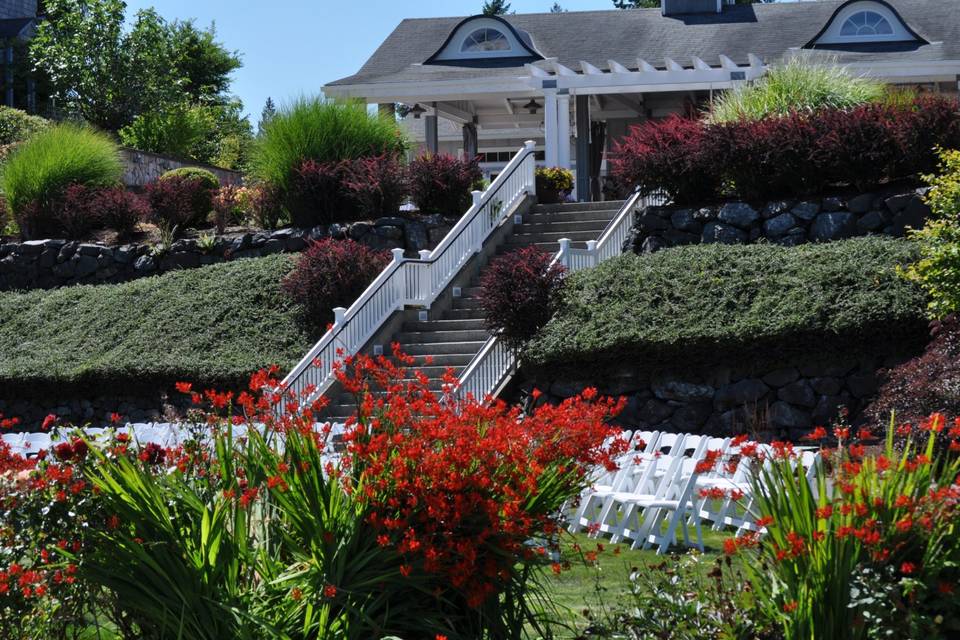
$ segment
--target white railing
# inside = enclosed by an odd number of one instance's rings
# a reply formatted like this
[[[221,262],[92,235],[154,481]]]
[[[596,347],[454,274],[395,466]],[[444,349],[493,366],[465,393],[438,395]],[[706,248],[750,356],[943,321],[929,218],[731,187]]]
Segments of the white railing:
[[[402,249],[393,249],[393,259],[361,296],[348,309],[334,308],[334,323],[327,332],[283,380],[283,388],[302,398],[303,392],[309,388],[308,400],[323,394],[333,381],[333,364],[347,356],[356,354],[374,335],[393,313],[408,305],[429,307],[471,257],[480,250],[488,237],[527,195],[535,193],[535,170],[534,141],[524,145],[486,191],[473,191],[473,204],[435,249],[421,251],[419,259],[405,259]]]
[[[593,267],[622,253],[623,247],[634,224],[636,211],[646,207],[666,204],[668,198],[661,192],[642,197],[638,190],[627,200],[605,229],[598,240],[586,242],[586,248],[573,248],[569,239],[560,239],[560,249],[554,257],[551,264],[562,263],[569,273]],[[460,377],[459,395],[464,398],[467,394],[481,400],[488,396],[496,395],[516,366],[516,354],[496,335],[490,337],[480,351],[469,363]]]

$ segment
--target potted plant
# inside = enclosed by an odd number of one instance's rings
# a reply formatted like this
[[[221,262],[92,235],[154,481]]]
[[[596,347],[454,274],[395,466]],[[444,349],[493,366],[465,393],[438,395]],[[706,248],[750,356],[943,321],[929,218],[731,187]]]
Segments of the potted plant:
[[[536,188],[538,200],[541,204],[555,204],[563,201],[566,195],[572,191],[574,178],[572,172],[566,169],[558,167],[538,167],[535,172]]]

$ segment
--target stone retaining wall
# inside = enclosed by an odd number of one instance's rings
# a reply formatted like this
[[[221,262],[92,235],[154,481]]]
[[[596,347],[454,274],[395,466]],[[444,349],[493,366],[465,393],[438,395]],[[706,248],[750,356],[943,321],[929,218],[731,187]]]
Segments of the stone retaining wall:
[[[829,425],[845,407],[854,423],[877,390],[881,371],[907,359],[905,354],[901,356],[871,357],[855,360],[821,360],[795,361],[781,368],[759,371],[720,366],[693,372],[664,373],[652,377],[638,369],[625,368],[608,376],[604,381],[577,381],[541,378],[529,380],[521,387],[528,391],[535,387],[543,391],[547,400],[556,402],[579,393],[588,386],[596,386],[602,394],[627,398],[627,406],[618,419],[625,427],[707,434],[721,436],[750,433],[766,439],[785,438],[797,440],[815,426]]]
[[[308,241],[329,237],[340,239],[348,237],[378,249],[404,248],[412,257],[420,250],[435,247],[451,228],[453,221],[439,216],[423,216],[415,219],[398,217],[381,218],[374,221],[299,229],[290,228],[273,231],[246,231],[218,236],[208,246],[195,238],[174,241],[167,251],[159,252],[150,244],[131,244],[115,247],[53,239],[22,242],[0,242],[0,291],[56,288],[78,284],[119,283],[176,269],[193,268],[240,258],[256,257],[285,252],[299,252],[307,246]]]
[[[134,188],[141,188],[154,181],[170,170],[186,167],[199,167],[207,170],[216,175],[221,185],[240,185],[243,181],[243,173],[224,168],[130,148],[121,148],[121,156],[124,167],[123,182],[126,186]]]
[[[669,206],[649,207],[639,212],[628,246],[633,252],[647,254],[669,247],[692,244],[717,242],[731,244],[753,243],[764,240],[786,246],[793,246],[804,243],[830,241],[871,234],[903,236],[907,227],[920,228],[930,214],[930,208],[922,201],[927,189],[907,189],[901,186],[875,192],[826,197],[821,199],[772,201],[759,205],[737,202],[699,208]]]
[[[119,414],[124,422],[140,422],[177,421],[185,418],[190,407],[190,397],[174,393],[169,395],[158,392],[142,392],[130,394],[104,395],[80,398],[68,397],[44,399],[33,398],[22,400],[0,399],[0,415],[20,417],[20,429],[25,432],[38,431],[45,417],[50,414],[56,415],[62,424],[99,427],[110,426],[112,414]]]

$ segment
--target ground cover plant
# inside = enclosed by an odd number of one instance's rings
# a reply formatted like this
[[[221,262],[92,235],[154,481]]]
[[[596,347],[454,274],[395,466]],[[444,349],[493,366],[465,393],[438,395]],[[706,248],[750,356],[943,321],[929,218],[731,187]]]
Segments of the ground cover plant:
[[[540,367],[570,366],[583,371],[584,363],[595,362],[599,368],[629,359],[653,370],[676,362],[709,364],[725,357],[767,363],[812,350],[820,352],[827,348],[856,353],[869,352],[881,344],[898,344],[910,349],[921,346],[927,333],[923,292],[899,276],[895,265],[909,263],[917,254],[909,241],[869,238],[802,247],[700,245],[673,249],[648,256],[625,255],[568,278],[557,315],[531,343],[524,355],[525,366]]]
[[[271,256],[176,272],[116,285],[79,286],[50,291],[0,294],[0,383],[7,396],[57,394],[68,388],[111,389],[140,384],[159,390],[185,378],[217,384],[240,384],[252,372],[272,363],[291,368],[313,344],[298,319],[300,310],[280,292],[280,282],[293,265],[290,256]]]
[[[5,509],[0,541],[0,619],[19,635],[45,635],[103,623],[114,637],[269,638],[366,638],[379,637],[481,639],[520,638],[526,624],[539,628],[537,575],[547,568],[548,542],[558,530],[560,506],[584,487],[589,469],[608,464],[627,446],[605,422],[620,407],[592,392],[524,416],[500,403],[481,405],[468,398],[457,406],[430,390],[428,381],[404,370],[413,360],[395,352],[399,365],[386,358],[349,358],[338,374],[345,388],[358,395],[358,415],[347,427],[345,455],[337,461],[324,456],[330,429],[315,429],[315,419],[324,401],[286,402],[289,412],[277,417],[272,408],[281,395],[270,370],[256,374],[243,394],[195,391],[189,383],[177,384],[200,408],[195,434],[179,447],[141,446],[123,434],[109,434],[100,442],[73,433],[41,459],[28,462],[6,454],[0,473],[0,497]],[[544,540],[543,546],[527,546],[530,539]],[[386,397],[369,393],[387,387]]]
[[[847,109],[826,108],[814,111],[795,111],[771,117],[714,123],[677,117],[632,128],[630,133],[618,144],[613,161],[614,176],[625,186],[639,186],[644,192],[665,189],[675,202],[696,204],[728,197],[757,200],[819,194],[831,186],[851,185],[864,189],[897,179],[915,177],[933,171],[937,164],[936,145],[951,148],[960,144],[960,117],[955,99],[927,95],[880,103],[867,103]]]

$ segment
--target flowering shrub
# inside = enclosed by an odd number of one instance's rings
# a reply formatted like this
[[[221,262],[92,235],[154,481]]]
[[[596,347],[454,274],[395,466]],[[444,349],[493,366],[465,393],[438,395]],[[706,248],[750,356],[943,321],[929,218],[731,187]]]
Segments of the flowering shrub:
[[[350,197],[359,208],[361,214],[368,217],[391,216],[397,213],[409,190],[409,182],[406,167],[392,154],[357,159],[349,163],[344,178],[344,186]]]
[[[558,508],[585,486],[587,472],[597,464],[608,466],[626,446],[604,422],[620,406],[597,398],[595,390],[524,417],[500,403],[482,405],[469,398],[456,404],[430,391],[428,380],[404,368],[413,360],[396,351],[393,359],[353,357],[337,368],[339,381],[359,398],[358,413],[346,427],[344,456],[328,457],[330,427],[315,427],[326,402],[282,391],[273,370],[257,373],[243,393],[194,390],[187,382],[176,386],[198,406],[190,436],[178,447],[141,446],[122,433],[107,432],[101,441],[70,433],[36,461],[23,461],[0,446],[0,620],[13,637],[58,637],[90,620],[111,625],[119,637],[188,637],[203,640],[262,637],[363,639],[393,634],[401,637],[518,638],[531,618],[529,577],[540,564],[540,552],[524,543],[559,531]],[[284,413],[274,413],[283,398]]]
[[[698,203],[729,195],[747,199],[763,199],[817,193],[827,184],[851,184],[863,188],[893,179],[916,175],[930,170],[936,163],[934,146],[954,147],[960,144],[960,117],[955,99],[925,96],[897,102],[861,105],[850,109],[823,109],[811,112],[798,112],[757,120],[739,120],[715,124],[675,117],[634,127],[616,148],[613,163],[614,176],[626,186],[638,186],[647,193],[662,187],[679,203]]]
[[[753,584],[771,616],[779,621],[787,638],[834,638],[839,640],[896,635],[903,637],[948,637],[960,630],[960,603],[954,595],[960,558],[960,464],[960,421],[950,424],[937,413],[916,428],[906,425],[890,428],[881,452],[867,452],[873,437],[871,432],[838,425],[830,436],[837,446],[823,448],[812,487],[791,445],[774,443],[774,456],[759,467],[753,489],[759,514],[758,522],[768,530],[763,539],[754,534],[726,541],[728,553],[755,548],[747,558]],[[947,432],[951,443],[947,450],[937,453],[934,446],[939,432]],[[821,427],[807,436],[809,441],[825,443],[829,433]],[[906,438],[902,449],[894,446],[895,432]]]
[[[292,299],[304,307],[309,324],[319,329],[324,327],[332,318],[332,308],[351,305],[391,260],[389,253],[375,250],[350,239],[340,240],[325,238],[312,244],[300,255],[294,268],[282,283],[282,290]]]
[[[225,185],[217,190],[212,196],[213,220],[218,233],[223,234],[227,226],[231,224],[242,223],[249,208],[250,197],[245,188],[231,185]]]
[[[561,167],[537,167],[535,171],[535,176],[539,183],[547,188],[561,192],[570,192],[573,188],[574,177],[572,172]]]
[[[471,191],[482,181],[482,174],[477,159],[463,160],[444,154],[428,155],[415,158],[409,165],[411,195],[420,212],[428,214],[437,213],[448,215],[461,215],[471,206]]]
[[[556,309],[565,271],[562,264],[551,264],[553,255],[532,246],[519,249],[495,259],[484,272],[481,281],[481,303],[486,319],[487,328],[497,333],[515,349],[519,349],[549,321]]]
[[[193,175],[169,175],[148,184],[146,188],[146,196],[151,206],[153,220],[159,225],[182,231],[187,228],[204,226],[211,211],[213,194],[215,189],[207,179]]]

